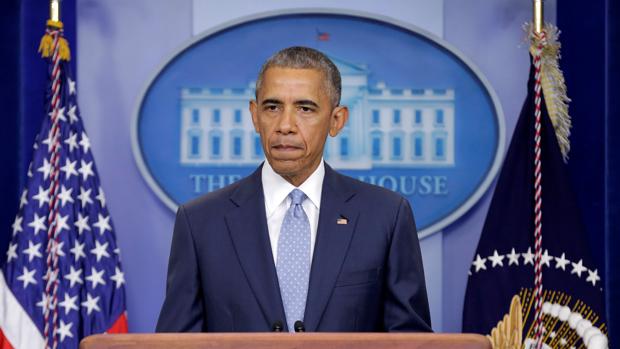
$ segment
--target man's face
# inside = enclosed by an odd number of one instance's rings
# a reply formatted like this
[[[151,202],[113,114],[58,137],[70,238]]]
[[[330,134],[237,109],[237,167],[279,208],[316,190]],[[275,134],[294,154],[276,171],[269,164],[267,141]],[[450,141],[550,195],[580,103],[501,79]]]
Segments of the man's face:
[[[333,107],[326,88],[325,77],[319,70],[310,69],[275,68],[265,70],[261,88],[256,101],[250,101],[250,110],[255,129],[260,134],[265,156],[274,170],[292,184],[298,186],[308,178],[320,163],[327,135],[336,136],[348,119],[348,111],[346,107]]]

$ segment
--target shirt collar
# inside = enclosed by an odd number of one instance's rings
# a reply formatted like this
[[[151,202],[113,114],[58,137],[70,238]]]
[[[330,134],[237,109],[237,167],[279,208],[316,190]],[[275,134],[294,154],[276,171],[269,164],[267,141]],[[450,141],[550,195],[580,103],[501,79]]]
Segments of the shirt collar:
[[[291,184],[273,170],[268,161],[264,161],[261,176],[265,200],[266,216],[270,217],[278,206],[284,201],[292,190],[297,188],[303,191],[311,202],[318,210],[320,207],[323,181],[325,173],[325,168],[323,158],[316,170],[298,187],[296,187]]]

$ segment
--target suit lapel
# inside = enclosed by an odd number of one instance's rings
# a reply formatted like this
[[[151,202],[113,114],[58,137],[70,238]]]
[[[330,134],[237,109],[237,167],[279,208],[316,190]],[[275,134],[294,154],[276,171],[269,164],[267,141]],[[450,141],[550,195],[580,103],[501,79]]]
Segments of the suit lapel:
[[[286,322],[269,238],[265,214],[264,199],[261,178],[261,167],[246,179],[231,196],[231,200],[238,206],[226,215],[226,220],[237,255],[246,277],[262,310],[269,327],[276,321]]]
[[[358,211],[350,207],[347,202],[355,193],[342,181],[342,177],[326,165],[317,233],[311,271],[304,323],[307,331],[316,331],[326,306],[330,298],[342,265],[346,256],[355,227],[358,215]],[[346,219],[347,223],[343,224],[342,219]],[[339,219],[341,224],[337,223]]]

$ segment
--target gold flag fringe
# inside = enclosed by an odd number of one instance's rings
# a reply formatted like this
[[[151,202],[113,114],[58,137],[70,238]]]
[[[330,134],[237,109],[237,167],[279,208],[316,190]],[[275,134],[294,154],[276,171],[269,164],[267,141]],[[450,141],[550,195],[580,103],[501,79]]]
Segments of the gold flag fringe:
[[[545,100],[545,105],[555,130],[556,137],[565,162],[568,162],[568,154],[570,150],[570,142],[569,138],[572,125],[571,117],[568,112],[568,105],[570,101],[567,95],[567,89],[563,73],[559,67],[560,51],[561,45],[558,40],[560,32],[558,28],[552,24],[546,23],[544,27],[545,36],[543,44],[543,50],[541,54],[541,81],[543,93]],[[530,23],[526,28],[529,37],[530,45],[530,51],[533,55],[540,42],[540,38],[534,34],[533,26]]]
[[[512,299],[509,314],[506,314],[504,317],[491,332],[491,335],[486,337],[491,341],[493,349],[522,349],[523,321],[521,301],[519,296],[515,295]]]
[[[51,34],[46,33],[42,38],[39,47],[38,52],[41,53],[42,57],[45,58],[51,57],[53,54],[53,47],[54,39]],[[64,37],[59,37],[58,41],[59,49],[58,53],[61,60],[70,61],[70,50],[68,42]],[[62,29],[62,22],[49,20],[47,23],[48,27],[56,29]]]

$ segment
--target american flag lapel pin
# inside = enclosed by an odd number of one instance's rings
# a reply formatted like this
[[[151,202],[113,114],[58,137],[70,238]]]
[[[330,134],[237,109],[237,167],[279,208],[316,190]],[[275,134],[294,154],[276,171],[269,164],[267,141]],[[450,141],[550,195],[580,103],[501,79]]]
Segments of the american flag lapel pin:
[[[336,222],[339,225],[344,225],[348,224],[348,219],[343,217],[339,218],[338,218]]]

